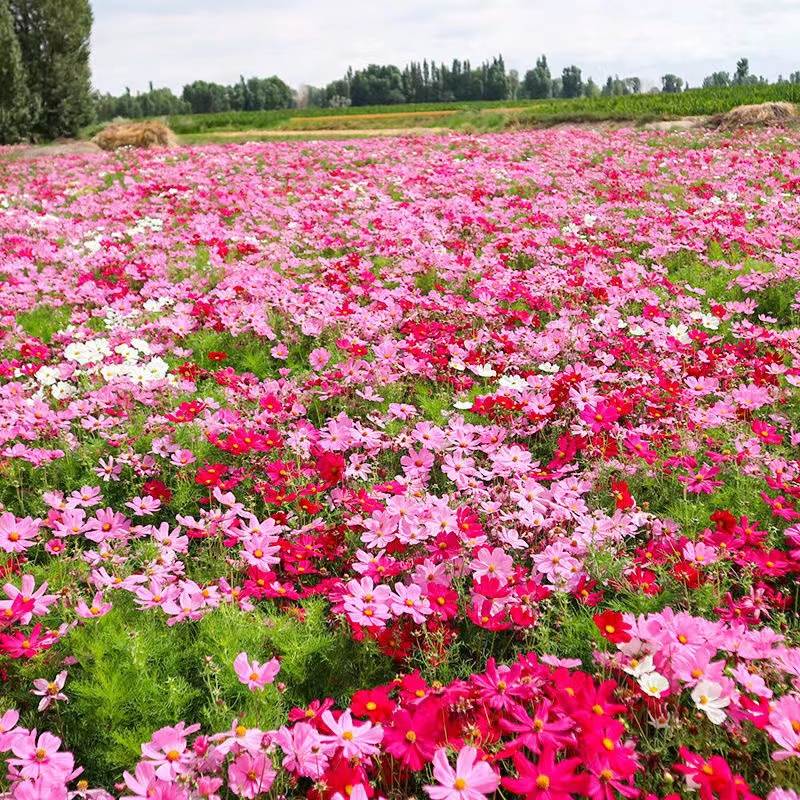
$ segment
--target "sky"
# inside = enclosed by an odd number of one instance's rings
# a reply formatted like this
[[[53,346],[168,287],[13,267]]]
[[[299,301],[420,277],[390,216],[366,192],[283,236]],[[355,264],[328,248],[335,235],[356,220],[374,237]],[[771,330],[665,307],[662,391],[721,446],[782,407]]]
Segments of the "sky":
[[[94,19],[91,59],[94,87],[102,92],[146,91],[151,80],[155,87],[168,87],[179,94],[184,84],[199,80],[231,84],[244,77],[277,75],[294,88],[304,84],[322,86],[342,76],[348,67],[362,68],[371,63],[404,65],[424,58],[450,64],[454,58],[471,60],[473,66],[502,53],[507,70],[517,69],[522,77],[544,53],[554,76],[571,63],[581,67],[583,76],[601,84],[608,75],[640,76],[646,88],[660,84],[660,76],[671,71],[695,86],[714,70],[735,71],[737,58],[748,57],[751,72],[773,80],[800,69],[800,2],[796,0],[92,0]]]

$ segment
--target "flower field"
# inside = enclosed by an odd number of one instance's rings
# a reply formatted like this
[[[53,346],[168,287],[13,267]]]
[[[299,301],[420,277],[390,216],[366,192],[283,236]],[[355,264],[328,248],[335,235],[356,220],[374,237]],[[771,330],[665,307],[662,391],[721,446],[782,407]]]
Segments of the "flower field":
[[[0,749],[0,797],[33,800],[80,797],[146,800],[307,797],[313,800],[656,798],[797,800],[800,787],[800,132],[682,133],[558,131],[475,137],[254,144],[29,160],[0,159]]]

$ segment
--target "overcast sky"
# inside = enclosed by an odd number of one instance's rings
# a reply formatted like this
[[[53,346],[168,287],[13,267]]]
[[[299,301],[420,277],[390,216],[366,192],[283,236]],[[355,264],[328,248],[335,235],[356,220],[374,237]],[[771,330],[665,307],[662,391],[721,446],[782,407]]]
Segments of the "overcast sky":
[[[341,76],[350,64],[355,70],[371,63],[403,65],[424,58],[450,63],[454,58],[469,59],[474,65],[502,53],[507,67],[524,74],[544,52],[555,76],[568,64],[576,64],[599,84],[610,74],[642,77],[645,86],[660,85],[660,75],[672,71],[697,86],[710,71],[734,71],[737,58],[749,57],[751,72],[772,80],[800,69],[800,0],[93,0],[92,70],[94,86],[102,92],[145,91],[150,81],[157,87],[170,87],[178,94],[184,84],[199,79],[229,84],[244,77],[277,75],[294,87],[305,84],[321,86]]]

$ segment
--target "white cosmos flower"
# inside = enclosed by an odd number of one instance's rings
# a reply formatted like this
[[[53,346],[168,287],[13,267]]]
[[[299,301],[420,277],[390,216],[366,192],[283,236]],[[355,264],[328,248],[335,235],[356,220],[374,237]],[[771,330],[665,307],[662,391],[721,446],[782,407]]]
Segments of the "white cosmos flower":
[[[651,655],[646,655],[640,659],[633,657],[630,661],[623,669],[626,673],[638,679],[642,676],[655,672],[655,666]]]
[[[660,698],[663,694],[669,690],[669,682],[666,677],[654,671],[644,674],[638,677],[638,683],[644,693],[655,698]]]
[[[560,369],[559,365],[556,365],[549,362],[545,362],[538,365],[538,369],[543,372],[553,374],[558,373]]]
[[[60,371],[53,367],[44,365],[38,369],[35,375],[39,383],[44,386],[52,386],[60,378]]]
[[[57,400],[61,400],[74,395],[76,392],[76,388],[68,382],[62,381],[58,381],[51,389],[52,396]]]
[[[494,377],[498,374],[490,364],[485,364],[483,365],[477,365],[479,366],[470,365],[469,369],[478,376],[487,378]]]
[[[504,375],[499,379],[498,383],[500,386],[514,390],[520,391],[528,388],[527,380],[517,375]]]
[[[678,341],[684,344],[688,344],[692,341],[688,335],[688,328],[685,324],[681,323],[679,324],[673,324],[668,327],[668,332]]]
[[[699,682],[695,687],[691,694],[692,699],[700,710],[705,713],[709,720],[714,724],[719,725],[726,719],[726,713],[722,710],[730,704],[730,697],[722,697],[723,688],[719,683],[712,681],[705,680]]]

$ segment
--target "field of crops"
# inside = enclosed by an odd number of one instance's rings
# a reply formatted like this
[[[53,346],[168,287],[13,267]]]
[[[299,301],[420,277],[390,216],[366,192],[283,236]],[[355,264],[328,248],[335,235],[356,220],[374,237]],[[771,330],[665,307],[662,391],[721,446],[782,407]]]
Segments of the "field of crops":
[[[553,130],[499,135],[213,146],[0,162],[0,757],[3,800],[221,800],[225,798],[615,800],[797,800],[800,783],[800,227],[800,132],[758,131],[736,134]]]
[[[699,89],[673,94],[644,94],[610,97],[516,101],[441,103],[361,107],[337,109],[292,109],[256,112],[232,112],[170,117],[168,123],[177,134],[197,134],[214,131],[296,129],[306,126],[311,130],[328,127],[338,118],[342,128],[376,128],[376,118],[392,115],[394,127],[447,126],[457,130],[476,123],[481,112],[492,115],[492,124],[500,131],[505,124],[547,125],[562,121],[615,119],[642,120],[721,114],[739,105],[776,101],[800,103],[800,84],[742,86],[712,89]],[[433,112],[450,112],[446,120]],[[398,124],[397,117],[409,117]],[[317,120],[324,117],[325,125]]]

